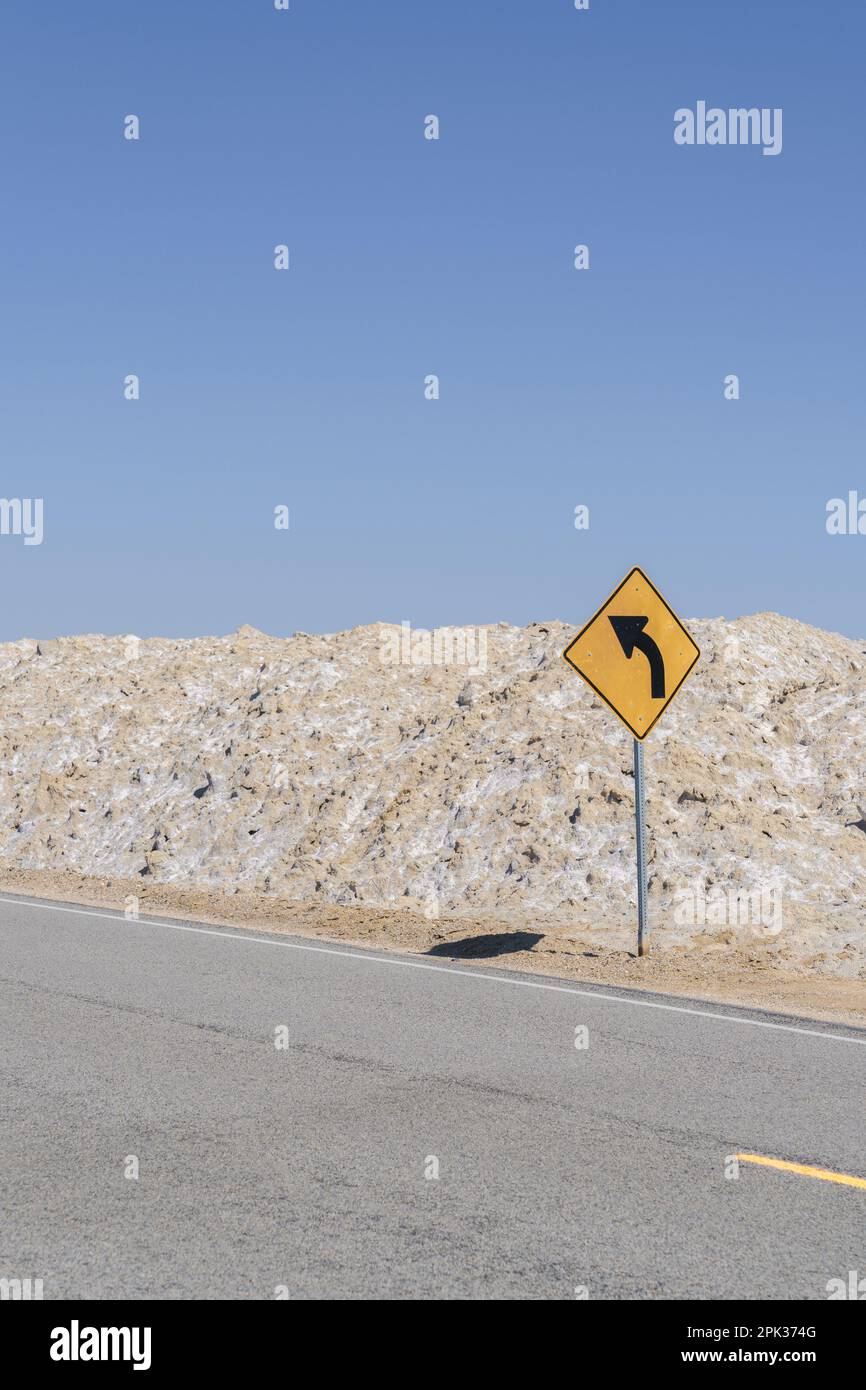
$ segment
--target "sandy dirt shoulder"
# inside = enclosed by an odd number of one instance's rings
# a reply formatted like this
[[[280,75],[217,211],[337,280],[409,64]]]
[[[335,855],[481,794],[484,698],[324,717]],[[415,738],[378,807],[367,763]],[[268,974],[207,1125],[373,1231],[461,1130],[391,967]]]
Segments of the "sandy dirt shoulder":
[[[257,892],[85,876],[69,871],[2,870],[0,874],[0,891],[122,912],[135,907],[140,914],[299,936],[495,968],[530,971],[576,982],[637,988],[711,1002],[739,1004],[814,1019],[866,1026],[866,984],[861,980],[842,979],[781,969],[760,944],[741,949],[708,937],[695,945],[666,947],[661,933],[654,938],[652,954],[642,960],[626,950],[606,948],[536,914],[517,924],[485,916],[431,919],[414,912],[296,902]]]

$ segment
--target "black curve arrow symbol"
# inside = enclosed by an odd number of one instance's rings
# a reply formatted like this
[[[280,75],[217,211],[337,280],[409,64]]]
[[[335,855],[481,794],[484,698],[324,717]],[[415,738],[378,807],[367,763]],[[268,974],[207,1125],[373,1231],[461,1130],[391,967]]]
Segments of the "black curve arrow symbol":
[[[610,616],[609,620],[626,657],[630,660],[636,647],[645,654],[649,662],[651,681],[651,698],[656,699],[665,699],[665,673],[663,657],[655,641],[643,631],[648,621],[648,616]]]

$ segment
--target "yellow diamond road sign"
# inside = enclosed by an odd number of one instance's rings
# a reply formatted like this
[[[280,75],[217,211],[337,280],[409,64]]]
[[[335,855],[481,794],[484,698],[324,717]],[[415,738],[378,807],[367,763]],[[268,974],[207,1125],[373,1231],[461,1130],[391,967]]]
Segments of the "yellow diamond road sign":
[[[566,649],[562,655],[625,724],[636,739],[642,740],[651,730],[698,660],[699,649],[670,607],[639,568],[635,567]]]

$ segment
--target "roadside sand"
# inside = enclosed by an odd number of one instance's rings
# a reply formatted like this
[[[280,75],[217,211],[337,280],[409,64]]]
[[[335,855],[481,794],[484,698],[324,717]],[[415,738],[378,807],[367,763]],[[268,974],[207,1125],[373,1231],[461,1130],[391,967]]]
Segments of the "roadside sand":
[[[576,929],[546,920],[543,913],[525,914],[521,920],[479,916],[429,918],[406,910],[299,902],[262,892],[169,884],[136,879],[90,877],[69,871],[1,870],[0,891],[123,912],[133,898],[142,916],[166,917],[299,936],[477,965],[485,969],[524,970],[577,982],[637,988],[711,1002],[743,1004],[792,1015],[866,1027],[866,987],[862,981],[782,968],[763,944],[738,945],[725,940],[726,932],[707,933],[688,944],[666,943],[663,930],[655,934],[651,956],[639,960],[632,950],[603,947]]]

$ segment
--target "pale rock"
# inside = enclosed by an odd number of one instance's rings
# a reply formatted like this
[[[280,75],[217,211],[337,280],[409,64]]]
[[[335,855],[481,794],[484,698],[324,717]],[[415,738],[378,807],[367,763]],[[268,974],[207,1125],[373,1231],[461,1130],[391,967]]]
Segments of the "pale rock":
[[[0,645],[0,863],[14,869],[67,869],[122,878],[144,871],[159,881],[231,887],[256,885],[287,898],[398,907],[435,900],[437,912],[578,921],[597,931],[634,921],[632,739],[560,657],[578,625],[550,622],[521,629],[499,624],[487,628],[487,667],[483,673],[460,666],[401,666],[382,662],[383,630],[376,624],[341,633],[273,638],[247,626],[224,638],[137,641],[94,635]],[[866,666],[863,644],[769,613],[729,622],[719,619],[688,623],[704,655],[646,743],[652,911],[672,932],[676,903],[691,889],[753,892],[778,887],[786,921],[778,949],[825,954],[832,967],[852,973],[863,966],[866,925]]]

